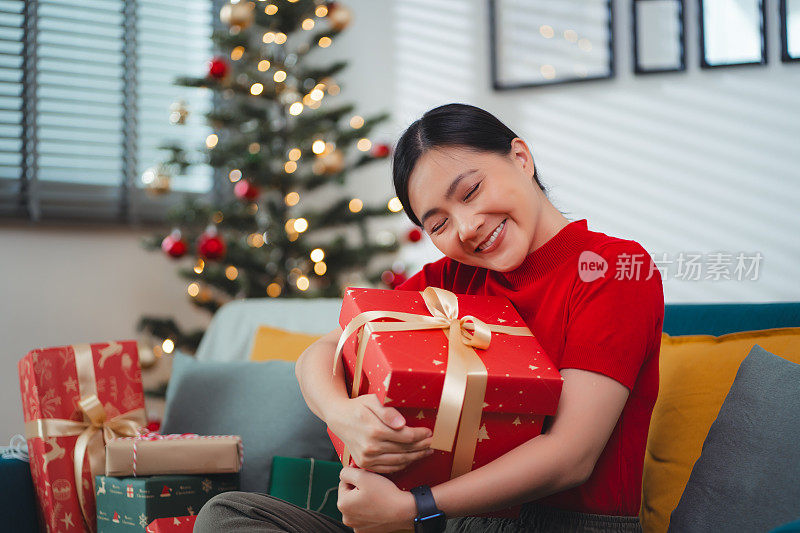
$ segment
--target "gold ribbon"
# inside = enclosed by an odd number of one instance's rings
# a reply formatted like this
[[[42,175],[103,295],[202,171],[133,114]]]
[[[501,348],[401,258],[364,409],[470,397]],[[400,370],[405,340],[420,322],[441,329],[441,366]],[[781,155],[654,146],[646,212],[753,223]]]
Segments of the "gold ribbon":
[[[410,313],[389,311],[366,311],[354,317],[347,325],[340,336],[334,356],[334,375],[336,370],[344,343],[355,332],[361,328],[355,365],[351,397],[357,396],[360,388],[366,341],[373,332],[437,329],[447,330],[448,358],[443,388],[435,423],[431,448],[451,452],[454,448],[451,478],[457,477],[471,470],[480,424],[488,374],[484,364],[473,348],[487,349],[491,340],[491,332],[520,336],[534,336],[528,328],[488,324],[471,315],[458,318],[458,299],[454,293],[437,287],[428,287],[421,292],[430,316]],[[345,445],[342,460],[343,464],[349,465],[350,452]],[[394,318],[400,322],[373,322],[383,318]]]
[[[86,501],[82,485],[84,458],[88,456],[91,475],[92,487],[94,487],[94,476],[104,471],[105,442],[113,438],[137,435],[138,428],[146,424],[145,408],[138,408],[108,419],[104,408],[98,399],[91,347],[88,343],[73,345],[81,400],[77,403],[84,414],[84,422],[66,419],[48,418],[32,420],[25,424],[26,439],[71,436],[78,435],[74,452],[74,470],[76,489],[84,521],[90,531],[95,531],[95,521],[90,519],[86,507]]]

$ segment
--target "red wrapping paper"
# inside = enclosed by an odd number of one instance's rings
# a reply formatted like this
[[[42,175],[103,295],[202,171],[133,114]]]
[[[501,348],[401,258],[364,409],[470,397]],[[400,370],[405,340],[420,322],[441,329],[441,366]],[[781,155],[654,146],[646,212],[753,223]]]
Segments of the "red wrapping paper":
[[[488,371],[487,384],[481,421],[472,468],[483,466],[521,444],[541,434],[545,416],[555,414],[563,380],[535,337],[510,335],[494,332],[488,349],[475,349]],[[367,343],[364,357],[362,383],[359,394],[374,393],[383,404],[399,410],[409,426],[423,426],[433,429],[443,385],[448,355],[448,341],[446,330],[395,331],[374,333],[361,341]],[[343,328],[357,315],[367,310],[395,311],[430,315],[420,292],[348,288],[344,297],[339,322]],[[458,295],[458,316],[472,315],[489,324],[522,327],[527,326],[508,299],[497,296]],[[435,485],[450,479],[452,456],[450,452],[436,450],[431,456],[417,461],[402,471],[387,476],[405,491],[421,484]],[[343,355],[347,384],[352,385],[359,334],[355,334],[344,344]],[[329,430],[332,441],[341,459],[343,443]]]
[[[189,516],[162,518],[152,521],[144,530],[148,533],[192,533],[196,519],[196,515],[191,515]]]
[[[41,522],[48,532],[81,532],[95,529],[95,502],[92,477],[88,456],[83,461],[82,487],[76,487],[74,457],[78,435],[28,438],[31,472],[36,491]],[[39,419],[65,419],[81,422],[85,421],[85,416],[79,405],[81,393],[74,346],[31,350],[18,364],[24,418],[26,425]],[[107,343],[90,344],[97,398],[109,420],[123,413],[135,412],[137,421],[141,410],[141,424],[144,425],[144,400],[136,341],[120,341]],[[82,489],[91,525],[85,524],[80,505],[77,491]]]

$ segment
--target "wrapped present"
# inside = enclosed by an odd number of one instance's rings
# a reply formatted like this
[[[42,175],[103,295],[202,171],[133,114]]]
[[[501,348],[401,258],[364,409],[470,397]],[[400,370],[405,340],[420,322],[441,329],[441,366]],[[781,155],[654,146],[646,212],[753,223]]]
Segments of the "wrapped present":
[[[196,519],[196,515],[190,515],[192,516],[187,516],[164,518],[156,519],[145,528],[146,533],[192,533]]]
[[[194,475],[174,475],[118,478],[105,476],[96,476],[97,526],[98,533],[125,531],[143,531],[145,527],[156,519],[195,515],[208,500],[219,493],[239,490],[239,474]]]
[[[39,530],[36,507],[36,498],[32,481],[28,456],[24,438],[20,435],[15,435],[11,440],[10,447],[0,447],[0,523],[7,527],[14,525],[14,531],[30,533],[35,533]]]
[[[555,414],[560,396],[563,379],[509,300],[499,296],[456,295],[440,288],[430,287],[421,292],[347,288],[339,317],[343,331],[336,350],[334,372],[342,353],[347,381],[353,395],[374,393],[383,404],[397,409],[411,426],[424,426],[433,429],[432,455],[414,462],[402,471],[388,475],[401,489],[407,490],[421,484],[435,485],[486,464],[541,433],[545,416]],[[329,430],[333,442],[344,464],[354,464],[342,442]]]
[[[180,434],[164,435],[150,432],[133,437],[124,437],[111,440],[106,444],[106,452],[105,475],[110,476],[140,476],[162,474],[198,474],[231,473],[240,472],[243,457],[241,437],[232,435],[214,436],[202,436],[194,434]]]
[[[273,458],[270,481],[269,494],[303,508],[317,511],[341,522],[342,516],[337,506],[339,474],[343,466],[339,463],[309,458],[298,458],[277,456]]]
[[[95,531],[94,475],[103,473],[105,458],[104,442],[114,437],[136,435],[138,428],[146,423],[137,345],[134,340],[107,343],[85,344],[33,350],[18,363],[25,428],[29,452],[31,473],[36,491],[40,517],[48,531],[71,532]]]

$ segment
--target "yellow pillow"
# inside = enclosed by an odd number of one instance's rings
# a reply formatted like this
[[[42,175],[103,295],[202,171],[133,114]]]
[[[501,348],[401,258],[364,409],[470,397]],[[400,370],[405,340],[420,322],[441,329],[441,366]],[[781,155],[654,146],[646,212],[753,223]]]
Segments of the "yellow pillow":
[[[262,361],[279,359],[281,360],[296,361],[305,349],[318,340],[321,336],[294,332],[262,325],[258,329],[255,335],[253,347],[249,358],[254,361]]]
[[[703,443],[712,424],[716,418],[733,382],[739,366],[755,344],[792,362],[800,363],[800,328],[778,328],[756,331],[733,333],[720,336],[700,335],[671,337],[664,333],[662,337],[659,366],[660,370],[659,391],[650,424],[644,464],[642,499],[640,517],[645,533],[667,531],[671,513],[677,505],[688,480],[693,466],[700,455]]]

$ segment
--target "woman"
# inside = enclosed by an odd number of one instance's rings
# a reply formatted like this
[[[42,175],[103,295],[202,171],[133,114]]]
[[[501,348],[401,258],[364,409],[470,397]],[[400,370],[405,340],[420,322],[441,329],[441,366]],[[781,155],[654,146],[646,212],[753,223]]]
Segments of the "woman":
[[[645,441],[658,386],[658,357],[664,308],[660,273],[640,244],[588,230],[586,219],[570,222],[549,201],[526,143],[487,111],[469,105],[451,104],[432,109],[403,132],[394,152],[393,184],[409,218],[424,230],[445,257],[427,265],[397,289],[420,291],[430,285],[465,294],[497,294],[510,299],[564,377],[558,412],[546,423],[542,434],[486,465],[432,488],[425,500],[447,516],[447,531],[641,531],[638,519]],[[373,394],[349,399],[341,370],[332,379],[332,355],[342,328],[338,328],[307,349],[297,362],[296,371],[307,404],[349,447],[359,469],[343,468],[338,503],[345,524],[362,533],[414,528],[414,519],[431,513],[417,509],[416,498],[378,474],[393,472],[430,453],[431,431],[408,426],[397,410],[381,405]],[[351,531],[341,523],[266,496],[231,493],[216,497],[201,511],[197,526],[229,530],[244,525],[268,531]],[[518,519],[470,516],[518,505],[524,504]],[[442,528],[418,525],[418,531],[436,531]]]

